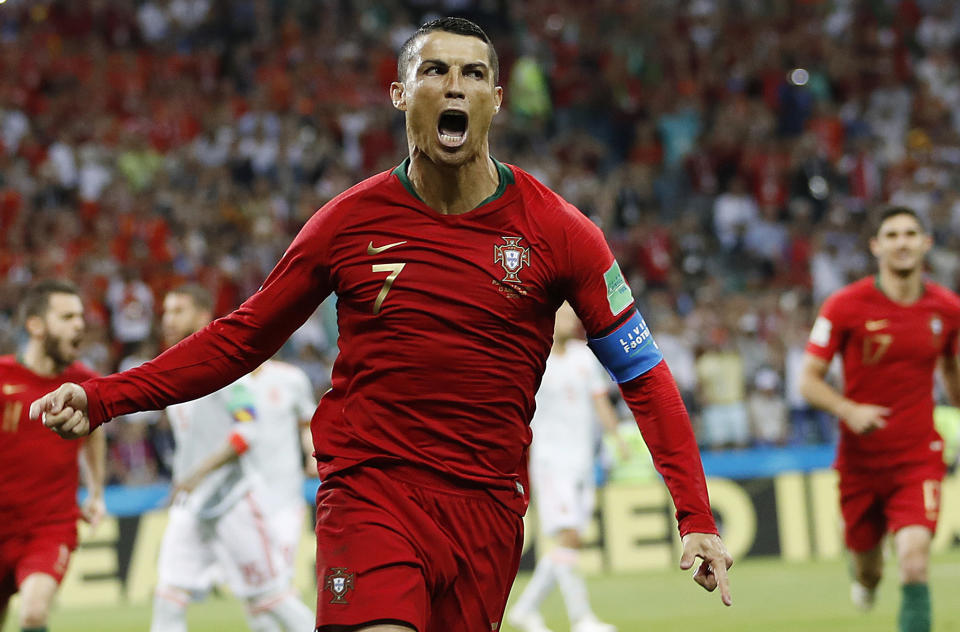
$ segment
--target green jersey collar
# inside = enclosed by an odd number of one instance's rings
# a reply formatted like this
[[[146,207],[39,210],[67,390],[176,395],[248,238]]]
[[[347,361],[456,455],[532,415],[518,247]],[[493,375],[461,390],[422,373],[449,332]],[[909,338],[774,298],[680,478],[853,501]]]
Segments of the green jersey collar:
[[[515,179],[511,170],[504,164],[491,157],[491,158],[497,170],[499,181],[497,189],[488,197],[479,203],[476,208],[479,208],[500,198],[504,193],[508,185],[515,183]],[[403,162],[394,169],[392,173],[396,176],[411,195],[421,202],[425,204],[424,200],[421,198],[414,188],[407,173],[409,168],[410,160],[409,155]]]

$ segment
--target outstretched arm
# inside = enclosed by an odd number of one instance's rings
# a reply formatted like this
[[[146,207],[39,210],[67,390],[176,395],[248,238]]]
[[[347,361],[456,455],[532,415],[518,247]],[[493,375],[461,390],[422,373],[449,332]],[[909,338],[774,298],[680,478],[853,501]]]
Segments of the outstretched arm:
[[[632,293],[599,229],[580,213],[559,216],[568,220],[560,239],[565,240],[565,272],[569,281],[568,297],[588,333],[590,347],[620,387],[625,401],[633,413],[658,471],[663,477],[677,510],[676,514],[684,549],[681,566],[688,569],[697,556],[704,560],[693,579],[709,591],[719,587],[723,602],[729,606],[732,602],[726,570],[734,563],[718,535],[710,507],[702,465],[689,417],[674,380],[645,323],[635,307]]]
[[[645,373],[620,385],[624,398],[634,415],[658,471],[662,475],[674,501],[679,528],[682,537],[683,551],[680,564],[683,569],[691,568],[698,556],[702,561],[694,576],[695,581],[710,592],[719,587],[723,604],[732,605],[732,599],[727,571],[734,563],[718,534],[710,508],[703,470],[689,417],[673,378],[665,362],[661,361]]]
[[[327,253],[332,227],[324,225],[325,215],[321,210],[308,222],[259,290],[231,314],[215,321],[149,362],[124,372],[83,382],[81,396],[70,384],[32,403],[31,418],[37,418],[45,414],[44,424],[66,437],[82,436],[103,422],[118,415],[143,410],[154,410],[203,396],[231,383],[269,358],[306,319],[332,290],[323,258]]]

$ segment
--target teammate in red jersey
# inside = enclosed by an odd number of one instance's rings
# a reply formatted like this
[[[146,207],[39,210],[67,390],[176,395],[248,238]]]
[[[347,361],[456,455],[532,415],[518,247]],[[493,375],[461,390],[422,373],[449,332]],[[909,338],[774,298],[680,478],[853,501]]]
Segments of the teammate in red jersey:
[[[135,370],[62,388],[37,402],[31,411],[63,436],[79,436],[121,412],[162,407],[221,388],[268,359],[331,291],[338,295],[339,355],[333,370],[331,390],[323,397],[311,422],[321,478],[317,514],[318,627],[322,630],[432,631],[498,629],[522,550],[522,517],[527,505],[527,453],[535,395],[550,349],[555,311],[567,299],[586,327],[593,350],[616,378],[674,498],[684,549],[680,566],[689,568],[701,557],[695,581],[731,602],[726,570],[733,563],[716,532],[695,440],[681,398],[600,230],[576,209],[520,169],[497,162],[489,154],[488,130],[501,102],[496,53],[484,32],[468,20],[444,18],[425,24],[402,48],[390,94],[394,106],[405,113],[409,156],[397,169],[374,176],[339,195],[310,219],[260,289],[237,310]]]
[[[65,442],[52,435],[39,423],[28,418],[29,404],[42,394],[66,382],[82,381],[95,376],[91,370],[75,361],[84,331],[83,307],[74,285],[61,281],[43,281],[28,289],[21,308],[29,340],[21,356],[0,356],[0,410],[3,414],[0,429],[0,628],[3,622],[10,597],[20,590],[20,624],[23,630],[45,630],[49,610],[77,540],[76,521],[79,516],[77,501],[79,443]],[[99,433],[82,442],[87,466],[84,470],[88,494],[81,513],[94,525],[103,517],[104,436]]]
[[[901,631],[930,630],[931,612],[927,579],[930,544],[939,513],[940,485],[944,473],[943,444],[933,425],[934,372],[939,365],[948,396],[955,404],[960,402],[960,369],[957,342],[960,325],[960,296],[923,278],[923,261],[932,241],[913,210],[896,206],[884,212],[869,245],[878,262],[879,274],[844,287],[826,300],[811,331],[802,381],[803,395],[814,405],[834,414],[843,420],[836,463],[847,547],[852,553],[854,581],[851,593],[855,603],[863,609],[872,607],[875,589],[882,575],[881,541],[886,532],[892,532],[899,564],[902,598],[899,618]],[[833,354],[840,353],[844,369],[844,391],[842,395],[824,380]]]

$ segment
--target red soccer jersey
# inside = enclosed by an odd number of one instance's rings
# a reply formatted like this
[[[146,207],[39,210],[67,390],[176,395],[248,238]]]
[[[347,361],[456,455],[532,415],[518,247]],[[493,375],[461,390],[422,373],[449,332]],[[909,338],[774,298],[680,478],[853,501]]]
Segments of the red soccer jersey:
[[[807,346],[807,352],[829,362],[836,351],[841,354],[844,370],[844,395],[857,403],[885,406],[891,409],[886,427],[865,435],[856,435],[843,423],[836,466],[841,469],[877,469],[940,458],[942,443],[933,426],[933,377],[938,357],[956,355],[960,313],[960,297],[935,283],[925,281],[923,295],[912,305],[901,305],[892,301],[879,289],[874,278],[868,277],[845,287],[827,299],[813,328]]]
[[[535,396],[551,345],[555,310],[568,299],[592,336],[605,336],[630,315],[632,300],[623,301],[623,287],[613,280],[614,259],[599,229],[580,212],[520,169],[497,163],[501,185],[491,197],[469,213],[444,216],[422,203],[405,176],[405,164],[361,182],[327,204],[309,220],[259,291],[233,312],[154,360],[119,376],[100,378],[86,384],[93,423],[136,409],[158,408],[223,387],[271,356],[331,291],[338,296],[339,355],[333,369],[331,390],[323,397],[311,424],[322,478],[356,464],[401,461],[439,471],[464,484],[486,487],[519,513],[526,508],[526,461]],[[693,442],[672,444],[668,459],[696,489],[702,488],[702,472]],[[682,516],[698,514],[697,525],[712,525],[705,493],[694,494]]]
[[[37,421],[31,421],[28,416],[30,404],[37,398],[69,381],[75,382],[92,378],[95,374],[82,364],[75,363],[58,376],[50,377],[38,375],[22,365],[12,356],[0,356],[0,440],[0,534],[20,532],[27,528],[50,523],[75,521],[79,516],[76,500],[78,481],[78,452],[83,442],[62,439]]]

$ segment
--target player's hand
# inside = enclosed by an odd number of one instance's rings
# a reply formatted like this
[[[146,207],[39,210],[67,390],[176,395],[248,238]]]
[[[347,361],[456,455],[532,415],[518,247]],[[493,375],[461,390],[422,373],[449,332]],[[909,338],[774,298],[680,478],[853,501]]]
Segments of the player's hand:
[[[714,534],[694,533],[689,533],[682,538],[683,552],[680,562],[681,569],[686,570],[691,568],[695,563],[697,557],[702,559],[693,576],[694,580],[708,591],[713,592],[719,585],[722,602],[728,606],[732,605],[732,599],[727,571],[733,564],[733,560],[719,536]]]
[[[885,407],[869,404],[862,404],[852,403],[842,410],[841,416],[847,426],[855,433],[861,435],[868,434],[878,429],[883,429],[886,425],[886,417],[890,414],[891,410]]]
[[[90,431],[90,422],[87,412],[88,403],[86,393],[78,384],[67,382],[54,391],[45,395],[32,403],[30,409],[30,419],[42,419],[43,424],[64,438],[73,439],[88,435]]]
[[[203,473],[196,472],[186,477],[182,480],[174,484],[171,493],[171,497],[175,499],[180,493],[188,494],[194,490],[202,481],[205,477]]]
[[[106,508],[102,492],[97,494],[89,493],[81,508],[81,515],[83,519],[90,524],[91,531],[95,530],[106,514]]]

